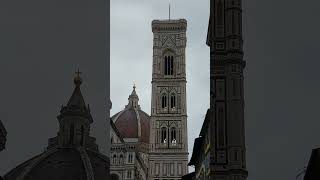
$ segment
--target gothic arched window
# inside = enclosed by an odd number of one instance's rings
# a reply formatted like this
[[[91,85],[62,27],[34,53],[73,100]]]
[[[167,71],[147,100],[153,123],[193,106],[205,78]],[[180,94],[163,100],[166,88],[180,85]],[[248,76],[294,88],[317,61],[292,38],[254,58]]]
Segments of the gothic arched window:
[[[166,127],[162,127],[161,130],[161,143],[166,143],[167,141],[167,128]]]
[[[116,154],[114,154],[112,160],[113,164],[116,164],[116,160],[117,158]]]
[[[84,128],[85,127],[81,126],[81,141],[80,142],[83,147],[84,144]]]
[[[172,56],[165,56],[164,61],[165,61],[164,66],[164,74],[167,75],[173,75],[173,63],[174,57]]]
[[[73,144],[74,134],[74,124],[71,124],[70,129],[70,139],[69,140],[70,144]]]
[[[176,98],[175,94],[172,94],[171,96],[171,100],[170,105],[171,103],[171,108],[175,108],[176,106]]]
[[[177,128],[173,127],[171,129],[171,142],[174,146],[177,142],[176,133],[176,129]]]
[[[124,160],[124,158],[122,154],[120,155],[119,164],[123,164]]]
[[[162,97],[162,108],[166,108],[167,106],[167,98],[166,94],[163,94]]]
[[[128,158],[128,162],[131,163],[133,162],[133,157],[132,153],[129,153]]]

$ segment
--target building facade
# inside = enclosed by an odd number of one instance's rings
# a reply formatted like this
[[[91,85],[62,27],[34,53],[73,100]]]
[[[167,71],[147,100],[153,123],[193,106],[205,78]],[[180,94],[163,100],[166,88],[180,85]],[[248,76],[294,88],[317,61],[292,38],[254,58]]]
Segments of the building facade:
[[[245,63],[243,59],[242,19],[242,4],[241,0],[212,0],[210,3],[210,14],[207,38],[207,45],[210,46],[210,107],[207,112],[200,135],[195,141],[192,158],[188,164],[195,166],[195,174],[194,179],[232,180],[246,180],[248,175],[246,167],[245,131],[244,114],[244,90],[243,83],[244,79],[243,74]]]
[[[242,0],[212,0],[210,6],[210,17],[207,43],[210,47],[210,108],[212,113],[210,122],[211,126],[211,158],[210,162],[212,171],[214,170],[213,179],[220,180],[228,180],[232,179],[243,180],[247,179],[246,159],[245,136],[244,109],[244,102],[243,71],[245,67],[245,62],[243,58],[242,18]]]
[[[187,21],[183,19],[178,20],[155,20],[152,22],[153,40],[152,94],[151,101],[151,113],[150,144],[149,167],[149,180],[180,179],[184,175],[188,173],[187,165],[188,161],[187,116],[186,87],[186,60],[185,56]]]
[[[213,173],[210,168],[210,159],[211,152],[210,154],[211,149],[210,136],[210,110],[208,110],[203,124],[200,133],[199,137],[195,139],[193,149],[192,155],[190,161],[188,165],[193,166],[195,170],[194,175],[194,180],[211,180],[211,177],[213,177]]]

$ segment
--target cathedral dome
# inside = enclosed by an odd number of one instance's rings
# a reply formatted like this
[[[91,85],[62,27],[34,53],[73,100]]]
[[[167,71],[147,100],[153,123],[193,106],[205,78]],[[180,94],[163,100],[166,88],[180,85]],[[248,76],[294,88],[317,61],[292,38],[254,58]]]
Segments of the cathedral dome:
[[[108,179],[109,174],[108,170],[108,166],[109,162],[108,158],[95,151],[87,150],[81,148],[77,149],[73,148],[58,148],[54,149],[48,150],[41,154],[23,163],[14,169],[4,176],[4,180],[63,180],[67,179],[72,180],[103,180]]]
[[[117,113],[113,116],[112,115],[112,120],[114,123],[119,132],[122,136],[124,138],[137,138],[140,142],[149,143],[150,123],[150,117],[146,112],[142,111],[138,103],[139,99],[134,86],[131,94],[128,98],[129,102],[125,109]]]
[[[99,152],[98,146],[95,142],[95,138],[90,136],[90,125],[93,121],[89,106],[87,106],[81,93],[80,86],[82,81],[78,73],[74,80],[75,86],[73,93],[66,106],[62,106],[60,113],[57,117],[59,121],[59,131],[56,137],[50,138],[47,149],[42,153],[21,164],[9,172],[4,176],[4,180],[106,180],[110,179],[109,167],[110,165],[109,158]]]

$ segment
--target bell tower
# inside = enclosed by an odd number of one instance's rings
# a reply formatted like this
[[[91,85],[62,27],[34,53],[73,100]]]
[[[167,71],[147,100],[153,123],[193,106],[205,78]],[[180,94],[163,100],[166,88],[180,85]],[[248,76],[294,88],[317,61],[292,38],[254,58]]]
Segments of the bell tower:
[[[179,179],[188,172],[187,165],[188,161],[187,116],[186,93],[186,61],[185,54],[187,21],[184,19],[174,20],[171,19],[167,20],[155,20],[152,22],[153,40],[153,61],[152,84],[151,118],[150,129],[150,137],[149,176],[151,180],[170,179],[174,180]]]

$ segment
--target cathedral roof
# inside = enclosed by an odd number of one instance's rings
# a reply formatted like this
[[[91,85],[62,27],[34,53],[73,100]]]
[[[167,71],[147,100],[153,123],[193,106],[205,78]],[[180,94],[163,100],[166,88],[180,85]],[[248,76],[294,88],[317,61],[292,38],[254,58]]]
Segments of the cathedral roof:
[[[109,179],[109,167],[110,165],[109,158],[99,152],[98,147],[95,143],[95,139],[89,135],[92,119],[89,108],[87,108],[81,92],[80,87],[82,81],[78,73],[74,80],[75,86],[73,93],[66,106],[63,106],[58,117],[60,128],[57,136],[49,139],[49,145],[45,151],[18,166],[9,172],[4,177],[5,180],[68,180],[105,180]]]
[[[86,150],[82,148],[74,149],[76,148],[55,148],[47,151],[23,163],[5,175],[4,178],[6,180],[44,180],[42,179],[51,180],[62,180],[66,179],[75,180],[81,179],[82,180],[99,180],[108,179],[109,173],[108,168],[109,170],[109,161],[107,157],[100,154],[96,152],[90,150]]]
[[[306,168],[306,173],[304,177],[304,180],[316,180],[320,179],[320,170],[319,172],[320,166],[320,148],[316,148],[318,149],[313,149],[308,165],[307,170]]]
[[[4,149],[5,147],[6,142],[6,138],[7,132],[4,126],[0,120],[0,151]]]
[[[128,104],[125,108],[125,109],[117,113],[113,116],[112,115],[112,120],[114,123],[117,129],[123,138],[138,138],[140,142],[149,143],[150,123],[150,117],[146,112],[142,111],[138,103],[139,99],[135,89],[135,85],[131,94],[128,99],[129,100]]]

